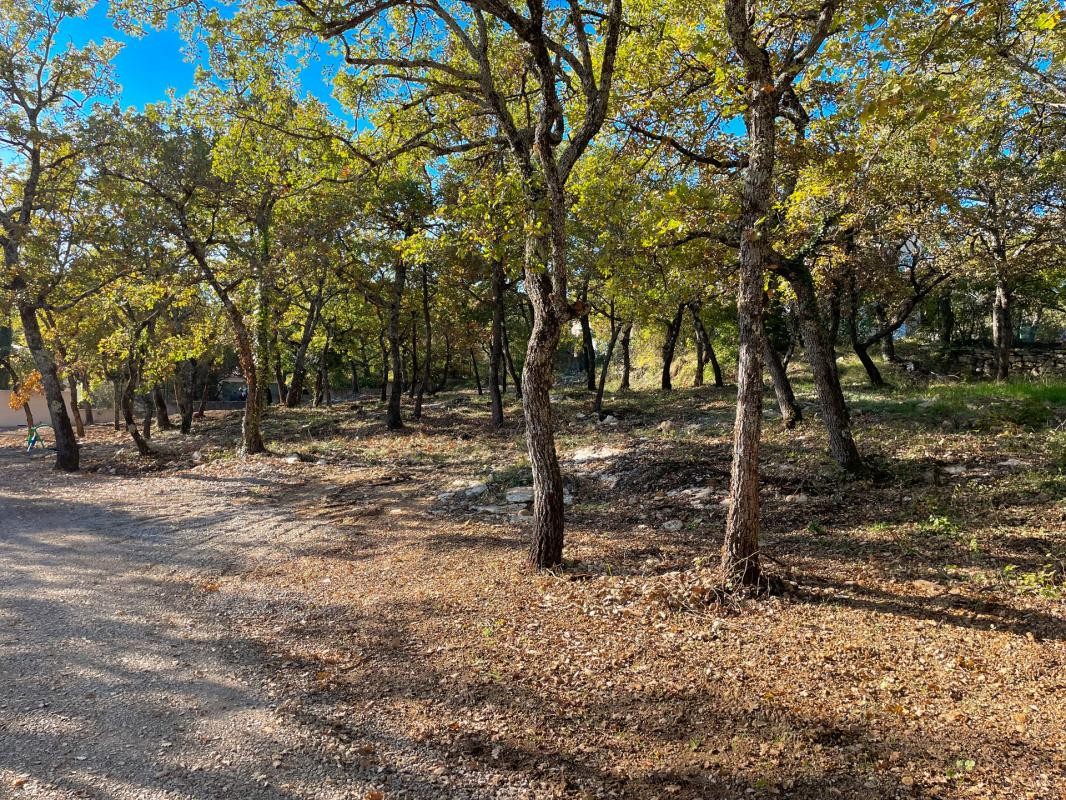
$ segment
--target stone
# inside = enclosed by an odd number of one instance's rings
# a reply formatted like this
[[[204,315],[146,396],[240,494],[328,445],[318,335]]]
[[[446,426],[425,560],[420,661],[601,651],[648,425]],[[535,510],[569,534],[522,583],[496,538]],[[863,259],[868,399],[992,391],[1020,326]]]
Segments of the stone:
[[[671,532],[679,532],[683,527],[683,521],[676,519],[672,519],[663,523],[662,528],[664,531]]]
[[[488,490],[488,486],[483,481],[469,486],[464,490],[464,494],[466,497],[473,498],[479,497],[485,494]]]
[[[784,499],[786,503],[802,504],[810,503],[810,497],[805,494],[799,493],[786,496]]]
[[[618,424],[618,419],[612,415],[606,415],[599,423],[600,425],[609,426],[614,426]]]
[[[524,486],[509,488],[505,493],[505,498],[508,503],[529,503],[533,501],[534,491],[532,486]]]
[[[670,420],[663,420],[659,425],[657,429],[661,432],[667,432],[673,429],[675,424]]]
[[[959,476],[965,474],[967,471],[967,467],[960,464],[955,464],[942,467],[943,472],[952,476]]]
[[[300,463],[300,459],[299,455],[292,454],[285,457],[284,460],[285,463],[292,464]]]

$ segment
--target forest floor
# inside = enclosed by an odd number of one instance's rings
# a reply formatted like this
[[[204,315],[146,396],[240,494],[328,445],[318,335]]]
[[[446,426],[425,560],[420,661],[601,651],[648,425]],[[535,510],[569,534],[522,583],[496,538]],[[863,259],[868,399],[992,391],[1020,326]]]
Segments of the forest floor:
[[[102,424],[90,428],[77,476],[54,473],[47,456],[23,456],[15,433],[0,441],[0,797],[179,798],[641,798],[1066,798],[1066,385],[957,387],[948,385],[875,392],[849,387],[860,448],[878,468],[875,478],[850,481],[833,469],[809,395],[806,423],[787,433],[768,412],[764,451],[765,567],[788,581],[790,592],[774,599],[709,604],[723,524],[734,390],[709,388],[610,397],[611,422],[597,423],[583,390],[558,390],[559,448],[570,493],[566,565],[553,576],[526,571],[527,511],[505,493],[529,481],[516,406],[501,432],[488,429],[487,397],[452,392],[429,400],[422,422],[389,435],[375,399],[324,409],[272,410],[267,421],[272,457],[235,458],[238,415],[211,414],[189,437],[157,433],[158,459],[138,459],[127,437]]]

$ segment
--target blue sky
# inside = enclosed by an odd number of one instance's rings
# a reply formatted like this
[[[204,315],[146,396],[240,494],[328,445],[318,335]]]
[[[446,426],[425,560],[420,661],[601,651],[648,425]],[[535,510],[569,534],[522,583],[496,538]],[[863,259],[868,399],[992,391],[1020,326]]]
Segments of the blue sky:
[[[170,30],[154,31],[140,38],[130,37],[116,30],[108,16],[106,2],[100,2],[84,18],[68,20],[62,29],[62,36],[80,46],[90,40],[114,39],[123,42],[123,49],[114,61],[116,77],[121,87],[120,101],[123,106],[133,105],[141,108],[147,103],[165,100],[168,89],[173,89],[180,95],[192,88],[195,65],[185,60],[182,52],[183,42],[177,33]]]
[[[107,0],[101,0],[85,17],[66,21],[61,32],[61,41],[68,40],[77,45],[93,40],[114,39],[123,43],[123,49],[114,61],[116,79],[120,86],[119,100],[121,105],[143,108],[146,104],[166,100],[168,90],[173,90],[180,96],[192,88],[196,64],[185,59],[185,44],[175,30],[152,31],[138,38],[123,33],[116,28],[109,17]],[[323,43],[315,47],[322,60],[303,70],[300,76],[303,86],[342,116],[347,116],[333,98],[328,80],[323,77],[323,64],[333,71],[339,65],[337,60]]]

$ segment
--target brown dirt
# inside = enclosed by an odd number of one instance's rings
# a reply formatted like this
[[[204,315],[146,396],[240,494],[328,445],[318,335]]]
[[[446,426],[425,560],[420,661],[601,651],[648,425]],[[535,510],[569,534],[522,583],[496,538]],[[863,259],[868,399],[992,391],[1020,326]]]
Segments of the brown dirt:
[[[708,567],[717,558],[728,455],[728,396],[710,390],[671,401],[616,408],[619,426],[597,426],[568,397],[559,407],[563,457],[590,447],[611,447],[614,453],[566,463],[576,499],[570,514],[566,567],[553,577],[526,572],[522,521],[473,511],[523,481],[518,428],[488,434],[482,408],[459,396],[429,408],[423,426],[389,436],[373,411],[282,412],[272,436],[307,459],[294,464],[275,457],[242,462],[226,457],[232,421],[215,417],[199,440],[186,444],[167,434],[164,459],[145,463],[103,427],[94,429],[84,455],[94,474],[70,479],[8,455],[0,464],[0,503],[79,504],[86,518],[128,508],[153,525],[201,520],[209,541],[161,538],[147,545],[152,563],[167,567],[166,594],[145,614],[157,623],[175,604],[205,640],[224,635],[220,670],[232,662],[260,700],[299,746],[287,775],[261,767],[282,797],[311,797],[328,774],[342,797],[533,798],[1066,798],[1066,636],[1061,573],[1066,544],[1066,502],[1047,437],[1019,430],[949,432],[870,414],[860,415],[860,441],[883,467],[880,478],[845,481],[826,462],[816,422],[795,436],[768,430],[765,491],[767,564],[793,586],[784,597],[707,605]],[[92,568],[125,579],[132,563],[112,548]],[[466,480],[488,480],[486,497],[440,499]],[[24,760],[0,768],[0,780],[45,780]],[[221,744],[259,754],[276,752],[225,732]],[[85,709],[82,727],[56,736],[85,737],[101,720]],[[11,729],[12,710],[0,706],[0,746]],[[83,788],[89,797],[157,797]],[[138,647],[127,632],[111,642],[114,649]],[[38,610],[25,611],[22,624],[41,628]],[[17,657],[18,641],[5,643],[0,658]],[[83,535],[109,535],[97,525]]]

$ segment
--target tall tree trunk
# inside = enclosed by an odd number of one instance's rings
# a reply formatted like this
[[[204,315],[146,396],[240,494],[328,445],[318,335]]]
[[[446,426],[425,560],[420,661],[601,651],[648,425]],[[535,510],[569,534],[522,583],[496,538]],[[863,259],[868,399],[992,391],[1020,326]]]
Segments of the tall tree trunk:
[[[622,375],[619,387],[619,391],[628,391],[631,387],[631,339],[633,323],[630,321],[625,326],[621,339],[621,347],[623,363],[622,366]]]
[[[1010,354],[1013,341],[1013,332],[1011,318],[1011,311],[1012,293],[1006,281],[1002,278],[998,278],[996,282],[992,316],[992,327],[995,373],[994,377],[998,381],[1008,380],[1010,368]]]
[[[849,337],[853,349],[867,373],[868,379],[873,388],[883,388],[886,384],[878,368],[869,354],[867,345],[860,336],[858,319],[859,313],[859,297],[852,277],[850,288],[847,321],[847,325]],[[891,338],[890,332],[886,338]]]
[[[613,305],[609,318],[611,335],[604,356],[604,360],[599,375],[593,409],[598,418],[602,418],[602,409],[603,399],[609,367],[614,350],[622,329],[627,326],[619,324],[615,317]]]
[[[473,373],[475,378],[477,390],[479,396],[483,396],[483,388],[477,361],[475,354],[474,349],[470,347],[470,354]]]
[[[306,379],[307,365],[307,354],[315,332],[321,309],[324,284],[324,279],[318,282],[315,295],[309,299],[309,307],[294,354],[294,363],[292,377],[285,399],[285,405],[290,408],[298,407],[302,400],[302,396]],[[277,362],[280,366],[280,357]]]
[[[710,363],[716,388],[724,386],[723,374],[714,349],[712,339],[703,321],[701,307],[698,303],[690,304],[690,309],[698,345],[703,357],[703,364]],[[703,385],[703,369],[701,365],[698,374],[699,385]]]
[[[127,374],[125,384],[116,403],[116,408],[120,405],[126,430],[134,442],[140,455],[145,456],[152,456],[154,452],[147,442],[147,437],[138,426],[135,414],[135,393],[139,383],[139,368],[135,354],[131,351],[127,358]],[[146,427],[150,425],[152,408],[150,401],[146,406],[146,415],[145,419]]]
[[[661,349],[662,364],[661,387],[662,391],[672,391],[672,365],[685,309],[685,304],[679,304],[673,318],[665,322],[665,339]]]
[[[785,429],[793,429],[802,419],[802,412],[797,402],[791,382],[787,374],[787,369],[772,342],[769,336],[764,336],[764,353],[767,369],[770,374],[778,405]]]
[[[751,87],[747,119],[748,133],[748,165],[745,171],[741,202],[738,297],[739,357],[737,371],[738,394],[734,430],[729,502],[721,563],[725,581],[747,585],[757,585],[760,575],[759,555],[760,513],[759,482],[759,458],[763,401],[762,354],[764,346],[763,315],[763,286],[766,261],[765,237],[760,228],[767,217],[773,182],[774,163],[776,100],[773,93],[757,87],[767,82],[769,62],[759,67],[748,65],[748,82]],[[728,0],[727,5],[727,23],[734,42],[738,41],[737,26],[746,28],[746,1]]]
[[[210,388],[209,374],[205,379],[199,406],[195,416],[200,419],[204,419],[206,415],[207,406]]]
[[[69,389],[71,413],[74,419],[76,433],[78,438],[84,438],[85,434],[84,426],[79,407],[78,390],[78,381],[77,377],[72,371],[68,369],[67,374],[67,380]]]
[[[582,335],[583,362],[585,366],[586,378],[586,388],[590,391],[596,391],[597,387],[596,372],[596,351],[589,317],[586,313],[580,319]],[[586,296],[587,294],[587,283],[586,285]],[[583,297],[583,301],[587,299]]]
[[[527,448],[533,475],[534,498],[533,507],[533,525],[530,561],[537,568],[551,568],[560,563],[562,558],[564,529],[563,483],[555,446],[550,392],[554,381],[554,359],[561,333],[561,321],[552,303],[552,289],[550,280],[532,264],[526,268],[526,284],[534,305],[534,318],[522,378],[522,398]]]
[[[517,398],[521,399],[523,395],[523,379],[517,371],[513,360],[506,322],[505,320],[502,327],[503,341],[503,352],[506,365],[514,385],[514,391]]]
[[[85,425],[94,425],[94,418],[89,382],[88,377],[83,375],[81,378],[81,384],[83,392],[83,405],[85,413],[84,418]]]
[[[153,405],[153,399],[150,393],[143,395],[142,402],[144,410],[144,419],[142,431],[142,435],[146,441],[151,439],[152,422],[154,410]]]
[[[153,387],[152,395],[155,409],[157,427],[161,430],[170,430],[174,427],[169,417],[166,401],[161,385],[157,384]]]
[[[19,299],[17,304],[25,338],[36,368],[41,373],[44,392],[49,412],[50,422],[55,436],[56,456],[55,468],[66,471],[75,471],[79,468],[80,455],[75,435],[62,393],[58,372],[53,354],[46,348],[35,308]]]
[[[424,396],[427,390],[431,391],[432,369],[432,330],[428,281],[428,269],[423,261],[421,272],[421,283],[422,307],[425,342],[422,373],[418,380],[413,416],[417,420],[421,419]]]
[[[386,425],[389,430],[398,430],[404,427],[401,415],[401,405],[403,365],[400,338],[400,317],[407,270],[406,262],[401,258],[397,262],[393,286],[393,291],[388,310],[388,325],[387,334],[390,351],[392,374],[392,386],[388,398],[386,417]]]
[[[499,427],[504,422],[501,380],[501,371],[506,368],[503,363],[503,348],[504,302],[505,276],[502,261],[494,258],[492,266],[492,315],[490,349],[490,373],[489,382],[491,417],[493,426]]]
[[[113,427],[115,431],[120,431],[123,429],[122,420],[122,388],[121,379],[118,375],[112,376],[112,386],[114,402],[113,417]]]
[[[383,329],[379,334],[379,345],[381,353],[382,367],[380,397],[380,402],[386,402],[387,398],[387,392],[390,372],[389,363],[390,353],[386,343],[385,332]]]
[[[813,279],[806,265],[797,264],[784,275],[789,281],[797,300],[797,312],[802,340],[812,372],[820,406],[820,412],[829,436],[830,453],[839,466],[850,473],[860,473],[864,466],[853,439],[850,424],[850,418],[840,383],[833,351],[819,313]]]

